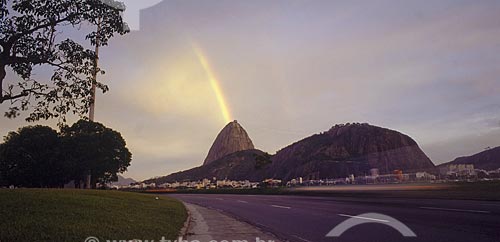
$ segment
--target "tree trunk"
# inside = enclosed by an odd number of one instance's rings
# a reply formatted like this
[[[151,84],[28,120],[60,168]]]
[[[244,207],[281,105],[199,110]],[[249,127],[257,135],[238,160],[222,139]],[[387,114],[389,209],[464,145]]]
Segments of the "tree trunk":
[[[6,76],[5,64],[4,66],[4,64],[0,64],[0,104],[3,103],[4,99],[3,101],[3,82]]]
[[[85,176],[85,189],[92,189],[92,179],[91,170],[89,170],[87,174]]]

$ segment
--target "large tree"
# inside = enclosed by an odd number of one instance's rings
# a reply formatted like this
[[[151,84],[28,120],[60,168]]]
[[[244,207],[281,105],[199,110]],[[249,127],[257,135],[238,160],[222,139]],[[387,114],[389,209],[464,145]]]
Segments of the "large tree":
[[[58,133],[50,127],[42,126],[30,126],[19,129],[17,132],[10,132],[5,138],[5,142],[0,145],[0,175],[3,185],[13,185],[23,187],[62,187],[70,178],[67,173],[71,168],[69,164],[58,158],[60,141]]]
[[[82,183],[90,172],[92,179],[91,183],[94,188],[97,183],[104,184],[118,180],[117,174],[125,172],[130,165],[132,155],[126,147],[126,143],[120,133],[95,122],[81,120],[69,127],[65,125],[59,134],[50,127],[42,126],[30,126],[22,128],[15,132],[10,132],[5,138],[4,143],[0,144],[0,186],[6,186],[13,185],[21,187],[60,187],[73,180],[77,187],[81,187]]]
[[[63,159],[75,165],[73,174],[75,182],[83,181],[90,171],[92,185],[94,188],[96,183],[104,184],[118,180],[117,173],[124,173],[130,165],[132,155],[126,146],[126,143],[119,132],[110,129],[99,123],[89,121],[81,120],[69,127],[64,127],[61,132],[62,140],[61,152],[64,156]]]
[[[35,121],[41,119],[58,118],[64,122],[67,112],[82,116],[87,113],[92,100],[92,84],[107,92],[107,86],[95,80],[94,75],[98,73],[104,73],[96,65],[97,56],[93,48],[86,48],[90,46],[104,46],[116,34],[125,34],[127,30],[120,14],[124,9],[124,4],[111,0],[0,0],[0,104],[9,103],[9,111],[4,114],[8,117],[17,117],[21,111],[32,110],[27,121]],[[33,68],[39,66],[47,66],[53,73],[50,80],[38,80],[32,74]],[[86,41],[78,41],[66,33],[73,29],[80,31],[92,29],[84,33]],[[9,67],[16,76],[6,78]]]

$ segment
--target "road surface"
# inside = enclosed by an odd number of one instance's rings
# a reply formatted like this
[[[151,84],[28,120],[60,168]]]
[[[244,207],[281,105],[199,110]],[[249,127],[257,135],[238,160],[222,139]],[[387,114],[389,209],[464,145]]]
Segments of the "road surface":
[[[500,242],[500,202],[455,200],[403,199],[381,199],[292,196],[246,195],[183,194],[168,195],[186,202],[215,209],[256,226],[265,231],[272,233],[281,239],[296,242],[349,241],[369,242],[376,241],[412,241],[481,242]],[[387,225],[395,225],[395,221],[378,217],[372,214],[366,215],[366,213],[375,213],[389,216],[401,222],[409,228],[418,237],[405,237],[395,229]],[[325,237],[331,230],[348,219],[362,223],[347,230],[336,237]]]

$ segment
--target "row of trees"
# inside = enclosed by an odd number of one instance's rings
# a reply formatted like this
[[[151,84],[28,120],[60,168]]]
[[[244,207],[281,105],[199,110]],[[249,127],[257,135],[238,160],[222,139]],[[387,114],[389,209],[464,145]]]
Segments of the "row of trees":
[[[117,173],[125,172],[131,161],[131,154],[127,148],[126,143],[120,133],[95,122],[81,120],[71,126],[65,126],[58,132],[48,126],[30,126],[22,128],[15,132],[10,132],[4,139],[4,143],[0,144],[0,186],[8,186],[53,188],[62,187],[73,180],[76,187],[81,187],[87,175],[91,174],[91,183],[93,188],[98,184],[104,184],[118,180]]]

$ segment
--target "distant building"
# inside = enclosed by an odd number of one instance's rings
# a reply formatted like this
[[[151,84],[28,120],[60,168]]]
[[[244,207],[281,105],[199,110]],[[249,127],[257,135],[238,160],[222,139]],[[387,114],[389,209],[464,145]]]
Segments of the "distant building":
[[[427,172],[419,172],[415,173],[416,180],[435,180],[436,178],[436,176],[431,174]]]
[[[399,181],[402,181],[403,179],[403,171],[401,170],[394,170],[393,173],[395,175]]]
[[[475,171],[474,166],[473,164],[449,164],[451,165],[447,165],[440,168],[440,173],[441,175],[450,176],[472,176],[476,175]]]
[[[270,187],[279,187],[281,185],[282,181],[283,180],[271,179],[267,179],[262,182],[263,184],[264,185]]]

